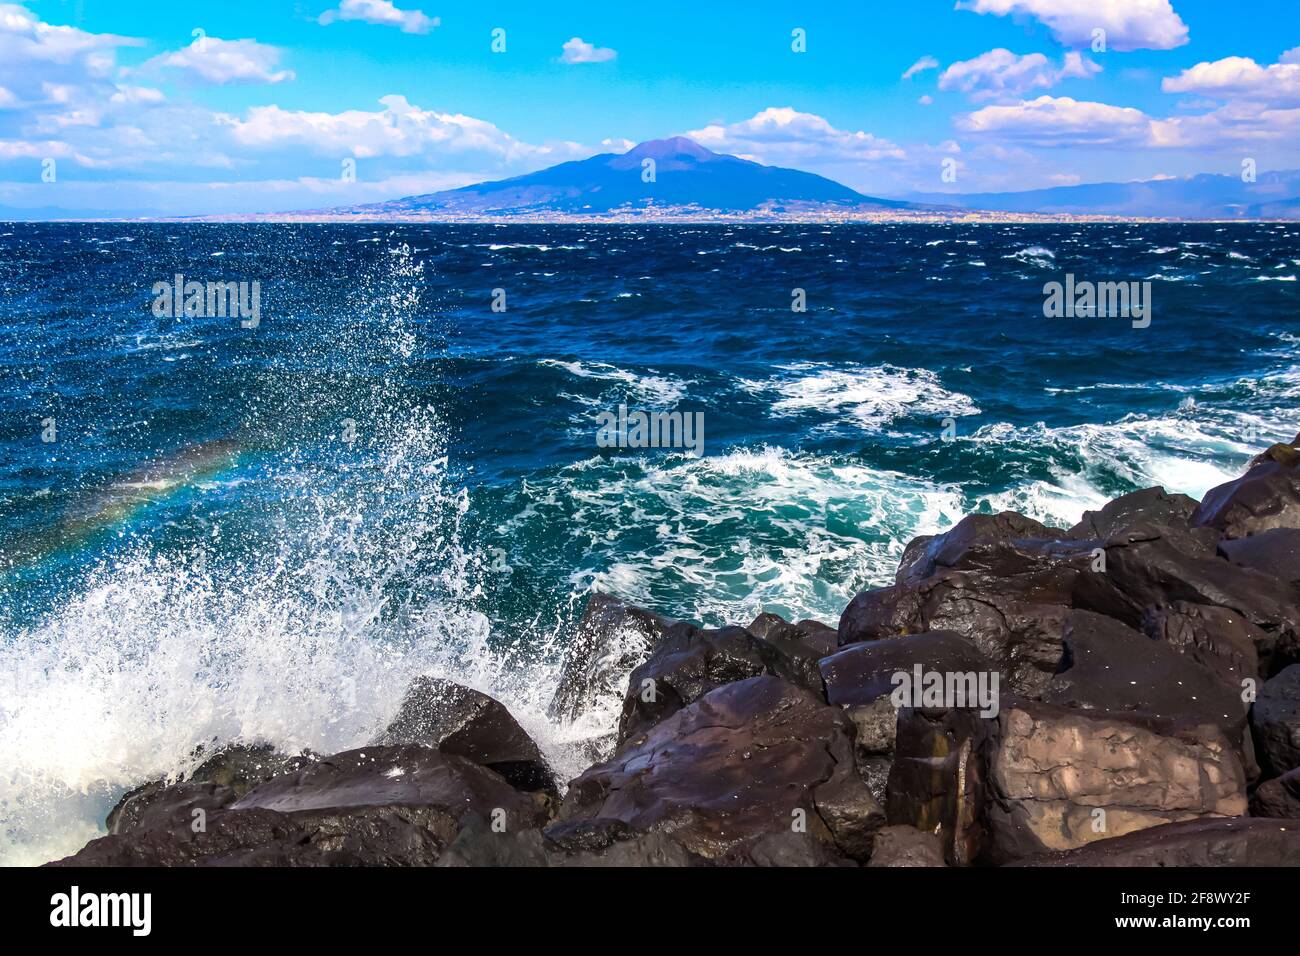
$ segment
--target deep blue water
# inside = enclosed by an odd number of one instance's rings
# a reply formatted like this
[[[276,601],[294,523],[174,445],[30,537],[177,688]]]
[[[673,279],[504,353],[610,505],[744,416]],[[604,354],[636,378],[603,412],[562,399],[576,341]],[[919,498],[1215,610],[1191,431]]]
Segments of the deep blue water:
[[[855,591],[888,581],[904,543],[975,510],[1011,508],[1066,526],[1114,494],[1156,483],[1197,496],[1236,473],[1255,450],[1298,432],[1300,227],[1294,224],[730,226],[0,225],[0,822],[7,832],[0,859],[37,860],[77,846],[121,789],[183,766],[196,742],[247,737],[327,750],[362,741],[388,716],[414,672],[444,672],[506,699],[563,767],[567,748],[610,718],[599,708],[577,727],[545,728],[543,716],[565,630],[594,586],[679,617],[744,624],[761,609],[832,622]],[[1137,330],[1124,318],[1045,319],[1043,285],[1068,273],[1088,281],[1151,281],[1152,324]],[[618,408],[704,413],[704,453],[599,448],[597,415]],[[154,317],[154,282],[186,279],[261,283],[261,325],[244,329],[236,317]],[[792,289],[805,290],[807,312],[792,312]],[[504,289],[506,311],[492,311],[493,289]]]

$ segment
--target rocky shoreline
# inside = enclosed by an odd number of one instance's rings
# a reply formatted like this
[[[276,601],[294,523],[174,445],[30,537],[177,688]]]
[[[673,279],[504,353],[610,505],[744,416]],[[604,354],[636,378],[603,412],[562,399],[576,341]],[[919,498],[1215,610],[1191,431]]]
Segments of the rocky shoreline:
[[[536,866],[1129,866],[1300,865],[1300,436],[1258,455],[1242,477],[1210,491],[1201,503],[1154,487],[1120,497],[1066,530],[1011,513],[970,515],[943,535],[914,539],[905,550],[893,585],[857,595],[834,627],[763,614],[746,627],[700,628],[595,594],[572,639],[550,713],[556,721],[570,720],[604,692],[624,693],[618,731],[592,748],[592,766],[562,787],[535,743],[502,704],[476,691],[433,677],[416,680],[392,724],[368,746],[331,756],[281,754],[266,746],[235,746],[216,752],[180,782],[152,782],[125,795],[106,820],[108,834],[52,866],[331,865]],[[901,692],[912,674],[929,689],[913,699]]]

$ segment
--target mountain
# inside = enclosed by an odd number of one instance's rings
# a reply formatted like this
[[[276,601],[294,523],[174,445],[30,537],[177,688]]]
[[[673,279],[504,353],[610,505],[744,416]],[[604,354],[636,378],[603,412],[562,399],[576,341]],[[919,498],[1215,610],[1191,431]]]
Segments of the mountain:
[[[1244,183],[1239,176],[1203,174],[1185,178],[1122,183],[1102,183],[1013,192],[962,194],[913,194],[909,199],[959,208],[1025,213],[1139,216],[1208,219],[1300,218],[1300,170],[1262,172],[1255,183]]]
[[[526,175],[429,194],[336,210],[360,215],[518,215],[559,213],[577,215],[674,207],[730,213],[758,211],[769,212],[824,210],[864,211],[918,208],[911,202],[871,198],[819,175],[761,164],[712,151],[683,136],[645,142],[622,154],[607,153],[546,168]],[[643,182],[644,161],[653,160],[654,182]]]

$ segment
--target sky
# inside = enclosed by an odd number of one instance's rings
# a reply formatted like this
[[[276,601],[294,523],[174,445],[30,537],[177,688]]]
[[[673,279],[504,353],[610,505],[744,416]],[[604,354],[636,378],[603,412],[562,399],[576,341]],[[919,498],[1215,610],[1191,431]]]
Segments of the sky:
[[[193,0],[177,4],[124,0],[0,0],[0,206],[59,215],[177,215],[312,209],[395,198],[511,176],[657,138],[684,134],[717,151],[824,174],[869,195],[997,191],[1219,173],[1238,176],[1247,158],[1260,170],[1300,168],[1300,2],[1289,0],[865,0],[846,2],[507,2],[427,0]]]

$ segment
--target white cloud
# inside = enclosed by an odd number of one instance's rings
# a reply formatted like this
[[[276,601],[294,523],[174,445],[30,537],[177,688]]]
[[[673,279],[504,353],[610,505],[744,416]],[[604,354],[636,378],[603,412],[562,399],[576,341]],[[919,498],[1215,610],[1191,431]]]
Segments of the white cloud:
[[[615,59],[618,52],[610,48],[597,47],[575,36],[563,44],[562,62],[570,64],[606,62]]]
[[[1094,29],[1105,29],[1107,49],[1119,50],[1152,49],[1172,49],[1188,42],[1188,29],[1167,0],[959,0],[956,9],[1001,16],[1022,15],[1033,17],[1045,24],[1060,43],[1067,45],[1090,45]]]
[[[769,164],[792,165],[802,168],[814,164],[832,164],[904,158],[905,152],[894,143],[862,131],[853,132],[836,129],[823,117],[786,107],[764,109],[750,119],[728,125],[714,124],[685,134],[708,148],[756,159]]]
[[[931,69],[937,69],[940,65],[939,61],[931,55],[924,55],[916,61],[902,74],[901,79],[908,80],[918,73]]]
[[[0,85],[0,109],[7,109],[15,107],[18,102],[16,95],[11,91]]]
[[[227,40],[200,35],[190,46],[154,57],[141,66],[142,71],[160,68],[171,68],[187,71],[210,83],[260,83],[275,84],[295,79],[293,71],[277,69],[281,53],[280,49],[251,39]]]
[[[1176,76],[1162,80],[1162,90],[1173,93],[1194,93],[1217,98],[1238,98],[1266,104],[1300,104],[1300,62],[1287,62],[1286,57],[1298,51],[1290,51],[1281,62],[1265,67],[1250,58],[1233,56],[1210,62],[1201,62]]]
[[[1050,89],[1065,78],[1088,78],[1101,71],[1101,67],[1075,51],[1067,52],[1060,67],[1056,67],[1041,52],[1021,56],[1003,48],[996,48],[970,60],[953,63],[941,76],[937,84],[941,90],[956,90],[967,94],[976,101],[1017,97],[1034,89]]]
[[[342,0],[338,8],[321,14],[317,21],[323,26],[338,21],[358,21],[372,24],[398,27],[402,32],[410,34],[427,34],[440,25],[440,18],[428,16],[420,10],[401,10],[388,0]]]
[[[1095,102],[1079,101],[1072,98],[1043,95],[1036,99],[1012,105],[992,105],[957,118],[956,125],[963,131],[979,134],[996,134],[1006,138],[1044,145],[1103,145],[1145,143],[1151,138],[1152,120],[1140,110]]]

